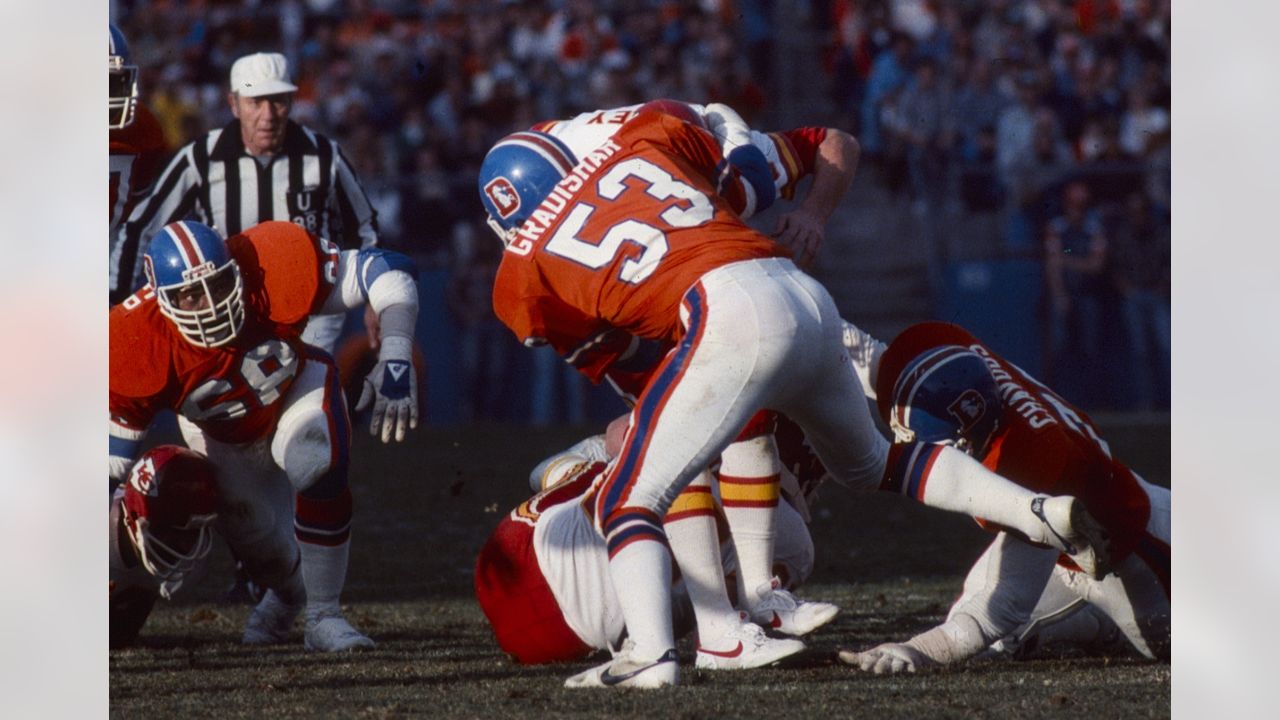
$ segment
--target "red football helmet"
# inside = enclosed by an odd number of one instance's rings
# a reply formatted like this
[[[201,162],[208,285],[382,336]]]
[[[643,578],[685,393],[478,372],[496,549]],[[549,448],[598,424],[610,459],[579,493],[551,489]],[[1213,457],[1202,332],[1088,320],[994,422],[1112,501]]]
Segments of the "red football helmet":
[[[133,466],[124,487],[122,512],[126,529],[143,566],[172,592],[197,562],[207,555],[212,546],[212,524],[216,517],[216,508],[219,497],[214,466],[206,457],[177,445],[162,445],[149,450]]]
[[[686,122],[707,130],[706,123],[702,115],[697,112],[687,103],[673,99],[661,98],[644,103],[637,111],[637,115],[656,113],[671,115]]]

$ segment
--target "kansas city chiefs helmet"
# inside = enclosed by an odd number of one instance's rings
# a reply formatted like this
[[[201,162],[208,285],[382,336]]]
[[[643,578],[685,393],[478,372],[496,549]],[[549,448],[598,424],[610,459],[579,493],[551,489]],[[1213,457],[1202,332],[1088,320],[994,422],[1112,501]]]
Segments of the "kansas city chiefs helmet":
[[[133,465],[123,489],[122,514],[125,528],[142,565],[162,583],[162,594],[167,596],[177,589],[184,577],[212,548],[213,528],[219,496],[215,466],[202,455],[177,445],[162,445],[149,450]]]

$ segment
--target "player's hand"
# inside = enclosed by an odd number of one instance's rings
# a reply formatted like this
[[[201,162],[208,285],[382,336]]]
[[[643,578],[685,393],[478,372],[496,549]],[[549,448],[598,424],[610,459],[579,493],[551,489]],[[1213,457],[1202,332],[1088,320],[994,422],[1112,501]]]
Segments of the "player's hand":
[[[811,265],[825,237],[825,222],[812,213],[801,208],[780,216],[773,236],[777,242],[792,251],[797,265],[803,269]]]
[[[930,660],[917,650],[909,645],[896,643],[886,643],[862,652],[840,651],[839,658],[843,663],[855,666],[863,671],[878,674],[895,674],[905,672],[914,672],[931,664]]]
[[[412,342],[407,338],[394,336],[382,339],[378,361],[364,381],[363,390],[356,407],[359,412],[372,405],[370,432],[375,436],[381,435],[383,443],[390,442],[393,432],[397,442],[403,440],[408,429],[416,428],[418,421],[418,396],[417,379],[412,360]]]

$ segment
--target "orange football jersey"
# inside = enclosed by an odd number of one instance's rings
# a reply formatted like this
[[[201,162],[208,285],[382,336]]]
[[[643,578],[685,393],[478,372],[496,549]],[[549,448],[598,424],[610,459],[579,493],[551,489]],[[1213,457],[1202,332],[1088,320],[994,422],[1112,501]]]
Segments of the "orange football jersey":
[[[641,338],[675,340],[681,335],[679,308],[685,293],[708,271],[736,261],[789,255],[786,250],[743,224],[737,217],[747,200],[740,177],[724,159],[712,134],[665,114],[637,117],[577,165],[532,214],[506,249],[495,283],[493,297],[494,312],[526,344],[546,341],[567,357],[598,334],[615,327]]]
[[[271,433],[279,417],[284,397],[311,351],[299,339],[307,317],[322,306],[336,280],[338,249],[290,222],[267,222],[228,239],[229,248],[242,273],[246,311],[244,323],[236,340],[222,347],[205,348],[189,343],[160,311],[154,292],[147,285],[110,311],[109,401],[112,420],[135,430],[145,430],[159,411],[168,408],[190,419],[217,441],[232,443],[250,442]]]
[[[145,196],[158,174],[168,153],[168,149],[161,127],[152,113],[144,105],[138,104],[134,121],[126,128],[109,130],[109,236],[113,237],[138,200]]]
[[[982,460],[983,466],[1030,490],[1050,495],[1072,495],[1084,501],[1090,513],[1110,532],[1112,557],[1118,561],[1132,552],[1145,531],[1151,510],[1149,500],[1129,468],[1112,457],[1109,448],[1088,416],[1039,382],[991,350],[963,328],[952,324],[932,322],[910,326],[894,340],[882,357],[876,384],[878,406],[882,417],[888,422],[894,386],[901,371],[909,362],[930,348],[946,345],[964,346],[984,358],[995,380],[1003,402],[1003,411],[990,449]]]

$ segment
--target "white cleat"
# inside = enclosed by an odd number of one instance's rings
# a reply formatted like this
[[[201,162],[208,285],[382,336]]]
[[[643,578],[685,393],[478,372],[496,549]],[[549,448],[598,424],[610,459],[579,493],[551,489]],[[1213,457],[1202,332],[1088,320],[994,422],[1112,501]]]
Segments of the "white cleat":
[[[833,620],[839,610],[838,606],[830,603],[802,600],[782,588],[779,579],[775,577],[766,585],[762,585],[757,591],[760,600],[750,610],[750,617],[753,622],[767,629],[772,629],[787,635],[800,636],[807,634]]]
[[[373,640],[358,631],[340,614],[327,614],[308,619],[304,639],[305,648],[312,651],[335,652],[374,648],[375,644]]]
[[[768,637],[758,625],[745,621],[740,625],[727,631],[717,639],[716,646],[730,648],[726,650],[709,650],[700,642],[696,655],[695,665],[698,669],[711,670],[741,670],[766,666],[801,652],[805,647],[803,642],[793,639],[778,639]]]
[[[1039,496],[1031,501],[1031,510],[1045,525],[1047,532],[1041,541],[1070,556],[1086,575],[1098,580],[1110,573],[1110,535],[1088,512],[1083,502],[1072,496],[1045,497]]]
[[[633,657],[634,643],[628,638],[621,651],[608,662],[575,675],[565,681],[565,688],[594,688],[629,687],[651,689],[677,685],[679,677],[678,657],[674,648],[669,649],[656,660],[641,660]]]
[[[302,609],[302,605],[290,605],[281,600],[274,590],[268,590],[252,611],[246,625],[241,642],[247,645],[264,645],[281,643],[287,641],[297,618]]]

